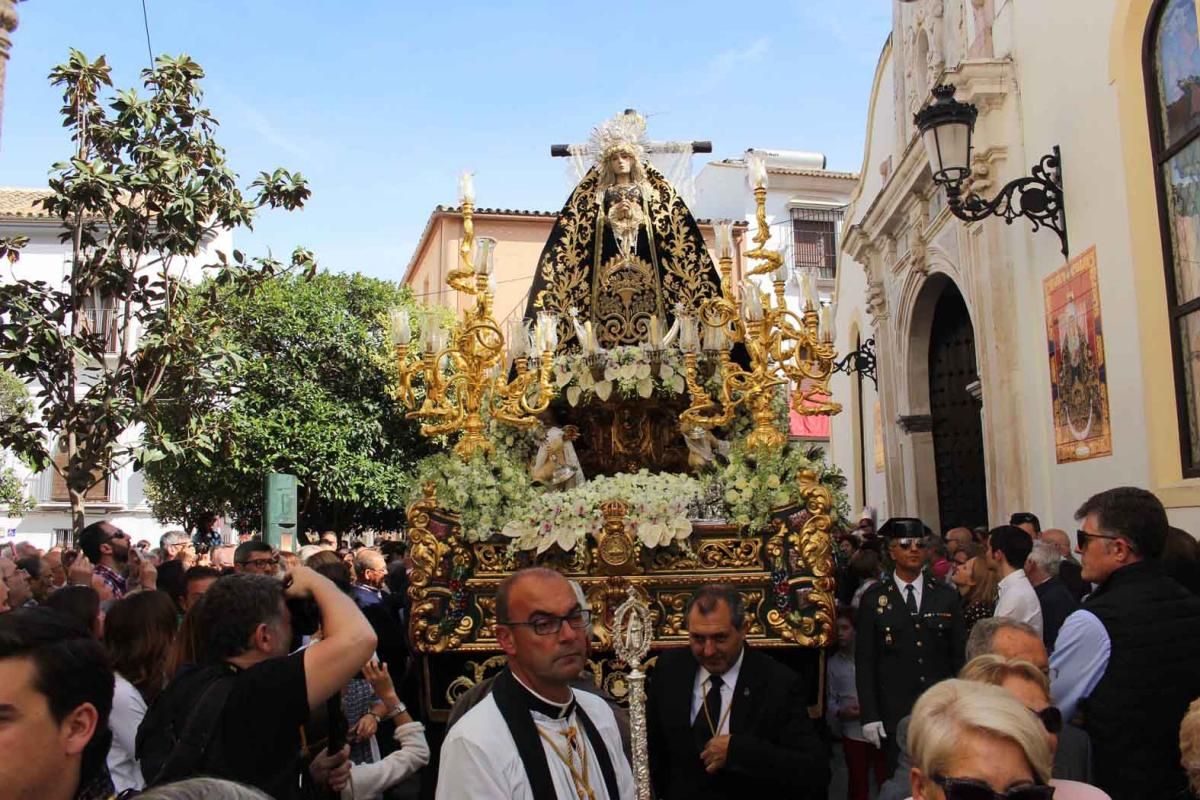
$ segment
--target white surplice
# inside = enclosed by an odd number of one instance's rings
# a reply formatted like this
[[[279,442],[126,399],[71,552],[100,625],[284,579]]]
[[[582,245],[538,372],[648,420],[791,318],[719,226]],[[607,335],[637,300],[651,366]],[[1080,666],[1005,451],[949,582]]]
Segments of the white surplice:
[[[453,725],[442,746],[436,800],[534,800],[524,766],[511,733],[494,700],[490,694]],[[531,712],[535,725],[565,753],[563,730],[575,726],[577,740],[586,750],[590,786],[597,800],[634,800],[636,793],[632,772],[622,748],[620,735],[613,712],[601,697],[587,692],[573,692],[575,700],[595,726],[604,742],[615,773],[619,797],[613,798],[608,794],[599,762],[583,727],[574,713],[568,719],[554,719],[536,711]],[[542,743],[557,796],[561,800],[576,800],[577,795],[570,769],[543,739]]]

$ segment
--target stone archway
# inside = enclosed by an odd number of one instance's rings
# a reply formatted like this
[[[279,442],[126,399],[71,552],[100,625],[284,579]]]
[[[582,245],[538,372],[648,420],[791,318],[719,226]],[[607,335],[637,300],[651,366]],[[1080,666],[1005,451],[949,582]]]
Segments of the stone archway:
[[[968,308],[959,289],[946,274],[930,274],[918,291],[912,308],[907,370],[909,413],[899,421],[911,440],[912,500],[923,521],[942,532],[956,526],[988,525],[987,488],[982,421],[980,411],[974,328]]]

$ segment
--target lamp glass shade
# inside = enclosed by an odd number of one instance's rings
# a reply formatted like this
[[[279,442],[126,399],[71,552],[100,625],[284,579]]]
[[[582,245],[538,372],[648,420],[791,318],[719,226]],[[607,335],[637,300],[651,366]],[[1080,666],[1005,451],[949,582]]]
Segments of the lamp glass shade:
[[[970,158],[971,125],[965,122],[947,121],[940,124],[931,126],[923,132],[922,139],[934,178],[938,182],[958,182],[966,179],[970,173]]]

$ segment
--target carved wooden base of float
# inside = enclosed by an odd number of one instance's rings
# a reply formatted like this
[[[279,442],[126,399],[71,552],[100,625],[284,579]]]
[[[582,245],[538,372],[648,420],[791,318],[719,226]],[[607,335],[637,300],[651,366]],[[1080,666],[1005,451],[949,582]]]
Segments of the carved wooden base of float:
[[[509,551],[507,541],[465,542],[455,513],[438,508],[432,487],[425,487],[425,497],[408,508],[408,536],[413,567],[410,576],[410,634],[417,652],[434,657],[425,659],[426,671],[444,655],[463,654],[449,668],[463,679],[439,690],[427,674],[426,689],[448,701],[482,678],[499,647],[495,637],[495,592],[506,574],[534,564],[552,567],[581,585],[593,614],[593,649],[596,680],[620,697],[621,665],[606,657],[612,650],[611,615],[632,587],[651,609],[655,649],[686,645],[685,607],[691,594],[703,584],[720,583],[735,587],[744,597],[749,623],[747,640],[753,647],[822,649],[833,643],[835,606],[829,493],[810,472],[798,476],[804,500],[795,506],[776,511],[764,532],[744,536],[736,526],[696,521],[687,547],[646,549],[624,528],[625,505],[616,501],[603,505],[604,525],[598,540],[565,552],[554,548],[541,555]]]

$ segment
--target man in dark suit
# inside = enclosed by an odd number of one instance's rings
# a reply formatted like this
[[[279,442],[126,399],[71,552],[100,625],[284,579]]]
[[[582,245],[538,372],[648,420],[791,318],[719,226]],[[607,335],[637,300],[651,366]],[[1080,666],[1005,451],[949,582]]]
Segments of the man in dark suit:
[[[1058,632],[1066,618],[1078,608],[1079,604],[1063,582],[1057,576],[1059,567],[1063,560],[1057,549],[1052,543],[1041,541],[1035,543],[1025,566],[1025,572],[1037,595],[1042,612],[1043,630],[1043,640],[1048,651],[1052,653]]]
[[[965,644],[965,629],[959,596],[953,589],[922,574],[926,555],[924,538],[930,531],[918,518],[892,518],[881,527],[880,534],[886,538],[895,570],[863,594],[857,616],[856,677],[864,737],[885,752],[889,770],[895,769],[899,753],[896,744],[896,730],[899,720],[910,713],[913,703],[925,689],[946,678],[953,677],[962,666]]]
[[[800,677],[772,658],[744,646],[748,624],[741,595],[731,587],[711,585],[700,588],[690,601],[686,613],[690,648],[663,652],[650,675],[648,720],[651,773],[657,796],[663,800],[717,800],[721,798],[768,796],[785,792],[788,797],[815,787],[823,797],[828,778],[828,756],[807,713],[807,696]]]
[[[1083,580],[1081,573],[1081,566],[1074,558],[1072,551],[1073,544],[1070,540],[1066,532],[1060,529],[1046,529],[1039,540],[1052,544],[1062,556],[1058,576],[1073,597],[1080,602],[1091,590],[1091,584]]]

